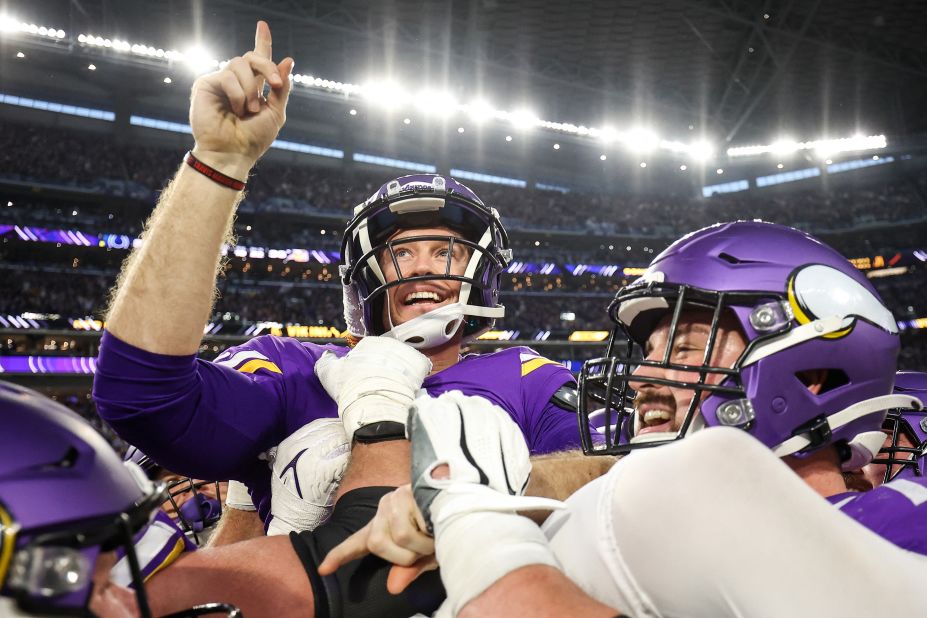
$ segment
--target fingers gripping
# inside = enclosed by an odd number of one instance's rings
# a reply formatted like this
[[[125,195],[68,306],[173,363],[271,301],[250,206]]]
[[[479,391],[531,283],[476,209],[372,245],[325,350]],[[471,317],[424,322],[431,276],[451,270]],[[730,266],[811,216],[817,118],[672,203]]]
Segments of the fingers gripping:
[[[531,468],[526,445],[520,429],[502,409],[481,397],[468,397],[456,390],[434,398],[424,396],[417,399],[410,413],[409,434],[412,444],[412,469],[413,491],[429,531],[434,531],[431,516],[431,504],[440,491],[460,482],[485,486],[509,496],[522,494],[529,478]],[[447,479],[436,479],[432,473],[437,465],[448,464],[451,473]]]

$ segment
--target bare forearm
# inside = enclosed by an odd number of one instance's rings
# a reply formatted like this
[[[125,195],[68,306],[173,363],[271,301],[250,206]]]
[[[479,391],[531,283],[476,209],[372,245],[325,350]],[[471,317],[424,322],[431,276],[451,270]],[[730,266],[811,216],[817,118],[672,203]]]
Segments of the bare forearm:
[[[222,516],[215,531],[209,539],[206,547],[218,547],[265,535],[263,525],[256,511],[249,511],[227,507],[223,511]]]
[[[125,262],[114,292],[106,326],[119,339],[150,352],[175,355],[193,354],[197,350],[215,298],[215,283],[220,261],[220,246],[230,235],[235,209],[244,194],[219,185],[186,165],[182,167],[165,191],[147,224],[142,246],[135,250]],[[222,169],[229,175],[236,173],[243,179],[248,170],[239,165]]]
[[[564,500],[588,482],[605,474],[615,463],[615,458],[602,456],[586,456],[579,450],[532,457],[532,471],[526,494]]]
[[[570,616],[587,616],[591,618],[614,618],[619,612],[589,597],[562,573],[553,567],[542,565],[531,565],[510,572],[463,607],[459,618],[488,617],[531,616],[536,618]]]

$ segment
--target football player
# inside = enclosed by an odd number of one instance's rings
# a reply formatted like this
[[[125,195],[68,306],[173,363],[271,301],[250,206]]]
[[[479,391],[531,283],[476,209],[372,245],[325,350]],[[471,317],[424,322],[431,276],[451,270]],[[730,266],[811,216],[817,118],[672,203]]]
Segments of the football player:
[[[314,530],[292,535],[292,544],[312,582],[308,606],[319,615],[366,614],[370,603],[383,615],[407,615],[435,608],[444,595],[437,577],[423,578],[407,595],[385,595],[386,562],[361,560],[331,576],[319,577],[316,567],[326,552],[370,519],[381,496],[409,480],[409,446],[403,435],[408,408],[419,388],[436,395],[453,389],[484,397],[506,410],[521,429],[532,452],[541,453],[579,446],[576,415],[564,404],[574,379],[564,367],[522,347],[487,355],[461,357],[461,342],[486,330],[505,311],[499,303],[499,282],[511,255],[497,212],[462,184],[441,175],[418,174],[389,181],[355,210],[344,234],[340,274],[345,294],[345,316],[355,347],[321,346],[286,338],[258,337],[208,363],[195,356],[213,302],[221,243],[227,238],[248,172],[271,144],[284,122],[293,59],[275,64],[271,59],[271,35],[267,24],[259,21],[254,50],[230,61],[224,69],[196,80],[189,114],[196,145],[163,195],[148,224],[143,245],[127,260],[115,291],[97,367],[93,392],[101,415],[121,436],[173,471],[196,478],[228,478],[244,482],[266,526],[272,525],[272,482],[325,508],[329,492],[338,487],[330,520]],[[277,449],[273,475],[267,466],[268,452],[310,423],[326,423],[340,417],[341,440],[351,446],[350,462],[342,478],[338,465],[321,465],[329,453],[339,453],[337,434],[319,450],[291,445]],[[280,517],[290,525],[323,521],[320,517]],[[262,568],[253,561],[243,568]],[[271,88],[263,98],[265,79]]]
[[[896,374],[895,393],[908,394],[918,398],[920,405],[910,408],[889,410],[882,430],[886,433],[886,439],[878,456],[868,465],[862,469],[862,474],[868,483],[875,487],[900,475],[922,477],[927,471],[924,466],[927,455],[927,411],[922,403],[927,401],[927,374],[922,372],[900,371]]]
[[[227,493],[227,482],[196,480],[178,475],[165,469],[134,446],[129,446],[124,457],[128,461],[132,461],[140,467],[152,481],[161,481],[167,485],[168,499],[162,506],[162,510],[174,524],[181,528],[196,546],[205,545],[214,531],[221,515],[223,498]]]
[[[582,375],[580,416],[601,426],[605,441],[598,445],[586,431],[584,448],[590,455],[625,455],[604,475],[577,491],[544,522],[543,533],[506,505],[505,487],[484,465],[476,475],[460,464],[463,448],[433,437],[433,421],[413,421],[413,486],[394,493],[368,528],[384,531],[371,546],[361,532],[336,550],[336,562],[360,555],[355,540],[412,570],[411,574],[393,573],[400,586],[416,575],[429,548],[425,530],[434,530],[434,546],[448,592],[447,612],[464,616],[575,614],[613,616],[620,610],[632,615],[741,616],[924,615],[927,601],[905,592],[927,575],[927,486],[922,477],[897,478],[865,494],[848,494],[841,472],[868,463],[883,445],[882,425],[887,409],[921,407],[917,397],[891,393],[899,342],[897,325],[866,278],[836,252],[806,234],[783,226],[750,221],[715,225],[682,238],[657,257],[640,279],[618,292],[609,312],[616,325],[607,358],[587,362]],[[462,402],[449,409],[435,400],[415,403],[421,418],[461,416]],[[469,426],[458,443],[468,447],[486,439]],[[420,508],[411,517],[408,507],[412,495]]]
[[[184,549],[184,537],[158,508],[168,495],[163,484],[153,484],[133,461],[122,462],[110,446],[87,422],[63,406],[28,389],[0,381],[0,416],[5,429],[0,434],[0,616],[60,615],[113,617],[161,615],[156,602],[149,603],[143,580],[171,563]],[[214,604],[181,612],[178,616],[239,615],[234,607]],[[166,534],[175,543],[163,543]]]

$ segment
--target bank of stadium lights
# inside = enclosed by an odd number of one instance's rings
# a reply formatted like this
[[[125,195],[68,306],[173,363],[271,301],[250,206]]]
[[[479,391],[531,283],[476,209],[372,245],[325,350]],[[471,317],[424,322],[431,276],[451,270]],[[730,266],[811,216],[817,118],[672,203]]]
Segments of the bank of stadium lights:
[[[151,58],[162,59],[172,62],[177,62],[185,64],[198,74],[218,69],[223,65],[215,56],[203,47],[194,47],[184,52],[173,50],[168,50],[138,43],[133,43],[120,39],[111,39],[91,34],[80,33],[77,41],[84,46],[111,49],[117,52]]]
[[[858,134],[850,137],[837,139],[816,140],[801,142],[790,139],[780,139],[768,145],[740,146],[727,149],[727,155],[732,158],[768,154],[787,155],[803,151],[813,151],[822,159],[827,158],[831,155],[844,152],[887,148],[887,141],[884,135],[865,136]]]
[[[65,38],[66,34],[64,30],[34,24],[20,21],[10,16],[4,15],[0,15],[0,32],[5,33],[17,33],[30,35],[55,40],[61,40]]]

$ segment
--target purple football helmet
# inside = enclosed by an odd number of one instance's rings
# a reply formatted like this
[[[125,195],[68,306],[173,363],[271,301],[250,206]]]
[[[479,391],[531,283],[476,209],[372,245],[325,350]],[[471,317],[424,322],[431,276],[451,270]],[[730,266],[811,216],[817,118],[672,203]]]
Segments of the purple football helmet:
[[[925,472],[925,459],[927,459],[927,413],[923,402],[927,402],[927,373],[918,372],[898,371],[894,388],[896,393],[916,397],[918,402],[909,407],[889,410],[883,428],[891,440],[890,444],[882,448],[878,456],[873,460],[872,464],[881,464],[885,466],[884,483],[900,475],[924,476]],[[910,445],[899,442],[905,437]]]
[[[682,237],[654,259],[643,276],[620,290],[608,310],[615,325],[606,357],[586,362],[580,377],[580,410],[584,449],[589,454],[623,454],[635,448],[667,443],[703,426],[729,426],[743,428],[779,455],[801,456],[831,443],[838,447],[846,469],[865,465],[882,446],[885,411],[911,399],[891,394],[899,343],[897,324],[868,280],[839,253],[807,234],[785,226],[760,222],[743,221],[713,225]],[[637,433],[643,421],[633,403],[635,382],[694,391],[690,405],[678,429]],[[709,329],[707,348],[699,365],[671,362],[680,316],[702,311]],[[710,365],[721,319],[730,324],[734,319],[747,345],[732,367]],[[645,344],[660,320],[669,327],[666,346],[643,355]],[[665,377],[674,372],[691,372],[692,380],[652,377],[633,376],[638,367],[658,368]],[[814,394],[801,380],[811,372],[827,372],[819,393]],[[589,421],[600,427],[605,439],[601,445],[592,439]]]
[[[222,513],[222,493],[219,481],[194,480],[188,477],[181,477],[167,483],[167,499],[171,505],[168,513],[186,535],[197,545],[203,545],[207,539],[212,528],[217,525]],[[135,463],[143,470],[148,478],[153,481],[165,480],[164,476],[172,474],[136,447],[130,445],[125,454],[124,459]],[[208,485],[213,485],[214,499],[201,490]],[[181,498],[188,493],[190,497],[182,502]]]
[[[495,209],[485,205],[472,190],[452,178],[431,174],[414,174],[389,181],[355,209],[343,236],[340,275],[344,289],[345,317],[349,334],[355,337],[389,334],[415,347],[426,348],[450,339],[463,323],[463,334],[471,338],[490,328],[496,319],[503,316],[504,308],[499,303],[501,276],[511,257],[508,238]],[[435,310],[398,327],[383,323],[383,306],[390,290],[403,283],[435,280],[461,281],[458,302]],[[448,242],[448,258],[443,272],[415,275],[402,273],[396,255],[397,247],[423,240],[439,240]],[[392,237],[398,230],[444,226],[460,234],[461,238],[446,236],[411,236],[396,240]],[[451,256],[456,245],[467,249],[469,257],[463,275],[451,273]],[[398,275],[396,281],[386,281],[379,260],[385,257],[392,260]]]
[[[27,612],[71,612],[82,616],[91,594],[94,565],[101,552],[121,547],[131,556],[135,556],[131,535],[148,522],[164,497],[163,489],[152,485],[141,473],[133,474],[132,468],[125,466],[107,442],[82,419],[66,408],[30,390],[7,383],[0,383],[0,410],[5,428],[0,434],[0,584],[3,596],[15,598],[20,609]],[[135,560],[129,560],[135,569],[133,577],[141,607],[148,609]]]
[[[63,406],[31,390],[0,381],[0,415],[5,430],[0,431],[0,616],[47,614],[88,616],[96,562],[103,553],[119,549],[127,556],[141,616],[151,616],[132,536],[150,521],[166,495],[163,485],[152,484],[135,464],[123,462],[106,441],[87,422]],[[192,609],[179,615],[195,616],[222,611],[235,616],[237,609],[214,605]]]

